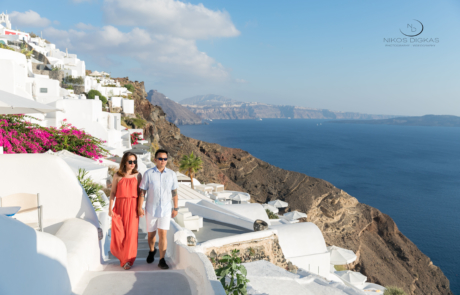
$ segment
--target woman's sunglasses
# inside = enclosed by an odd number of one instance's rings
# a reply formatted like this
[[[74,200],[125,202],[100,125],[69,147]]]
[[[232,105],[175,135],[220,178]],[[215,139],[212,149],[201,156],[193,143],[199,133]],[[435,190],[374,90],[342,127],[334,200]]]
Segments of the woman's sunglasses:
[[[129,160],[128,163],[131,164],[137,164],[137,160],[131,161],[133,160]]]

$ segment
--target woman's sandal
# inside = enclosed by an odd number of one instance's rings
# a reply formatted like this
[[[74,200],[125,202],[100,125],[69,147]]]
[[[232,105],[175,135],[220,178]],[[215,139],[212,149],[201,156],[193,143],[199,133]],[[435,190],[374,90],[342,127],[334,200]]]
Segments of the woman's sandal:
[[[126,263],[125,264],[123,267],[125,270],[128,270],[133,266],[128,262]]]

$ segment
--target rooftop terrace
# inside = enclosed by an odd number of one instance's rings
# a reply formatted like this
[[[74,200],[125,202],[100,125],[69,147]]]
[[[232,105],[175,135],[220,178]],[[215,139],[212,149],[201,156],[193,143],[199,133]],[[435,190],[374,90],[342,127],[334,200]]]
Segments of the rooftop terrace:
[[[207,219],[203,219],[203,227],[198,231],[194,233],[198,242],[204,242],[209,240],[231,236],[251,232],[250,230],[240,227],[212,220]]]

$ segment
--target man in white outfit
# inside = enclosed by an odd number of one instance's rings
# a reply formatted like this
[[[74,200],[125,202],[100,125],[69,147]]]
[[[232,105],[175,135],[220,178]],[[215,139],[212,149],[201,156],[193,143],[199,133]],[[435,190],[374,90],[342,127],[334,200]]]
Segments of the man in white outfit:
[[[177,176],[175,172],[167,168],[166,165],[168,158],[168,152],[165,150],[156,150],[154,162],[157,166],[150,169],[145,172],[139,187],[142,191],[139,202],[138,213],[140,217],[144,215],[144,210],[141,208],[144,200],[144,194],[146,194],[146,200],[145,211],[147,231],[148,231],[149,254],[147,258],[147,263],[153,263],[156,252],[155,246],[156,236],[158,230],[159,241],[160,261],[158,266],[163,269],[169,268],[164,259],[167,247],[167,231],[169,230],[171,218],[175,218],[178,213],[178,196],[177,192],[178,186]]]

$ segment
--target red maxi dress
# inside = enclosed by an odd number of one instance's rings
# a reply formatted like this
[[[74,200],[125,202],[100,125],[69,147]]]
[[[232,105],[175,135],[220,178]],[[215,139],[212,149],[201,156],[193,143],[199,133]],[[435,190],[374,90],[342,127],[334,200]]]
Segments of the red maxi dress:
[[[110,250],[112,254],[120,260],[120,265],[123,266],[129,261],[132,266],[136,258],[138,243],[138,235],[139,219],[137,210],[138,194],[138,182],[137,177],[128,178],[124,177],[118,181],[116,194],[115,205],[112,211],[112,219],[111,242]]]

